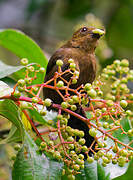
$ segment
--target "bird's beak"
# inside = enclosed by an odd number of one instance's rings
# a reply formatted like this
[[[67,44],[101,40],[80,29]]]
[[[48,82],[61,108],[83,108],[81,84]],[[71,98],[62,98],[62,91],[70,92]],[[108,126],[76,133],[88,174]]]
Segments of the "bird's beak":
[[[105,34],[105,31],[101,29],[95,29],[91,31],[93,32],[92,33],[94,38],[98,38],[98,39]]]

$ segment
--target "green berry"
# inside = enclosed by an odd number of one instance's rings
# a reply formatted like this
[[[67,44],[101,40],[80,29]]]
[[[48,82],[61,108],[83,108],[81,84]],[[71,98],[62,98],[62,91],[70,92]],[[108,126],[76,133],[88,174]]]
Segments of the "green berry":
[[[74,63],[74,61],[71,57],[68,61],[68,63]]]
[[[112,104],[114,104],[112,100],[107,100],[106,104],[110,107],[114,105]]]
[[[86,85],[85,83],[84,90],[86,91],[90,90],[92,87],[93,86],[89,83],[87,83]]]
[[[92,90],[87,91],[87,93],[90,97],[95,98],[97,94],[95,90],[94,89],[90,89]]]
[[[28,66],[27,68],[29,72],[34,72],[34,70],[35,70],[33,66]]]
[[[64,117],[60,114],[58,114],[57,117],[58,120],[60,120]]]
[[[52,100],[48,98],[47,97],[44,101],[44,105],[47,107],[51,106],[52,102]]]
[[[68,177],[68,180],[75,180],[75,176],[71,174],[70,174],[66,177]]]
[[[121,62],[119,61],[121,60],[116,60],[112,63],[114,63],[114,65],[119,66]]]
[[[81,145],[85,144],[85,139],[84,138],[80,138],[79,141],[80,146]]]
[[[42,109],[40,112],[41,117],[42,116],[45,116],[47,114],[46,110]]]
[[[97,153],[98,157],[102,157],[104,154],[105,153],[101,150],[100,149]]]
[[[44,142],[41,142],[40,146],[43,148],[44,148],[48,145]]]
[[[18,151],[19,151],[21,147],[20,144],[16,144],[14,147],[15,150]]]
[[[75,139],[71,136],[72,137],[68,137],[67,140],[69,142],[73,142],[74,140]]]
[[[64,86],[64,82],[62,81],[58,81],[57,86],[58,88],[59,86],[59,88]]]
[[[61,157],[60,152],[56,151],[54,154],[54,157],[59,160],[60,158],[61,160]]]
[[[45,72],[45,68],[41,67],[40,67],[39,71],[40,73],[44,73]]]
[[[32,82],[32,78],[25,78],[26,85],[27,84],[31,84]]]
[[[120,65],[124,67],[128,67],[129,65],[129,61],[127,59],[123,59],[120,63]]]
[[[97,135],[97,131],[93,128],[92,127],[89,131],[89,134],[93,137],[95,137]]]
[[[109,160],[108,159],[107,157],[102,157],[103,162],[107,164]]]
[[[68,103],[66,102],[62,102],[61,105],[62,108],[64,109],[68,108]]]
[[[89,156],[88,156],[87,161],[87,162],[91,164],[92,162],[93,164],[94,158]]]
[[[15,98],[19,98],[21,95],[21,93],[19,91],[15,90],[15,93],[14,91],[13,95]]]
[[[28,59],[27,58],[23,58],[22,60],[21,58],[21,65],[26,66],[28,63]]]
[[[17,83],[18,83],[18,85],[23,87],[25,84],[25,80],[23,79],[19,79]]]
[[[70,68],[75,69],[76,68],[76,64],[74,63],[70,63]]]
[[[83,137],[84,137],[84,131],[80,131],[79,130],[78,135],[80,138]]]
[[[79,156],[79,159],[83,160],[84,159],[84,155],[82,154],[77,155]]]
[[[71,109],[72,111],[76,111],[77,110],[77,106],[75,105],[71,105]]]
[[[79,101],[79,97],[76,95],[75,94],[72,98],[75,103],[78,103]]]
[[[88,150],[87,146],[83,145],[85,146],[82,146],[82,150],[83,152],[87,152]]]
[[[117,164],[117,160],[116,159],[112,159],[112,164]]]
[[[120,126],[120,122],[121,121],[117,120],[113,123],[117,126]]]
[[[77,164],[76,164],[73,166],[74,170],[78,171],[80,168],[81,167]]]
[[[59,60],[56,61],[56,65],[58,66],[62,66],[63,65],[63,61],[59,59]]]
[[[113,152],[115,153],[119,150],[118,147],[114,146],[112,149]]]
[[[77,83],[77,79],[73,78],[72,80],[72,84],[76,84]]]
[[[109,127],[109,123],[107,122],[103,122],[103,128],[107,129]]]
[[[126,108],[128,104],[126,100],[122,100],[121,99],[120,104],[122,108]]]

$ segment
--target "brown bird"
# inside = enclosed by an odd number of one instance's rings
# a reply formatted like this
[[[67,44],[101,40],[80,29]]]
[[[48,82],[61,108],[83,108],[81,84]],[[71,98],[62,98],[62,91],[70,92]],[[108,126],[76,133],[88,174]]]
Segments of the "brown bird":
[[[83,84],[86,84],[87,82],[92,83],[94,80],[96,76],[96,68],[95,49],[98,43],[99,38],[103,35],[104,35],[105,31],[100,29],[97,29],[93,27],[82,27],[74,33],[71,39],[54,53],[50,59],[48,64],[45,78],[45,82],[49,80],[53,77],[55,72],[57,71],[57,67],[56,62],[60,58],[63,62],[62,71],[64,71],[69,68],[69,64],[68,61],[71,57],[73,59],[75,64],[76,64],[76,68],[79,72],[79,78],[76,84],[72,85],[71,87],[75,89],[76,88]],[[89,135],[89,129],[87,125],[79,119],[71,115],[69,120],[68,122],[68,126],[70,126],[75,129],[78,129],[84,131],[85,135],[84,137],[86,141],[85,145],[88,147],[90,146],[94,139],[94,138]],[[50,89],[44,88],[44,98],[49,98],[55,103],[59,104],[63,101],[56,91]],[[83,109],[79,104],[77,107],[76,113],[77,113],[85,117],[86,117]],[[68,82],[71,76],[67,75],[64,77]]]

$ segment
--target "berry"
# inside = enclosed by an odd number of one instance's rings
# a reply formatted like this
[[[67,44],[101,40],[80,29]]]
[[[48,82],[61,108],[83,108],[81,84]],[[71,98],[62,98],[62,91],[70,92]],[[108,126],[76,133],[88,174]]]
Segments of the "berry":
[[[71,57],[68,61],[68,63],[73,63],[74,61]]]
[[[68,103],[66,102],[62,102],[61,105],[62,108],[64,109],[68,108]]]
[[[72,98],[75,103],[78,103],[79,101],[79,97],[75,95],[72,97]]]
[[[70,68],[75,69],[76,68],[76,64],[74,63],[70,63]]]
[[[25,101],[22,101],[20,105],[21,109],[25,109],[29,108],[29,104]]]
[[[15,98],[19,98],[21,95],[21,93],[19,91],[15,90],[15,93],[14,91],[13,95]]]
[[[128,104],[126,100],[122,100],[121,99],[120,104],[122,108],[126,108]]]
[[[94,159],[93,157],[88,156],[87,161],[89,163],[93,163]]]
[[[46,110],[42,109],[40,112],[41,117],[42,116],[45,116],[47,114]]]
[[[18,151],[19,151],[21,147],[20,144],[16,144],[14,147],[15,150]]]
[[[80,168],[81,167],[77,164],[76,164],[73,166],[74,170],[78,171]]]
[[[63,65],[63,61],[59,59],[59,60],[56,61],[56,65],[58,66],[62,66]]]
[[[92,127],[89,131],[89,134],[93,137],[95,137],[97,135],[97,131],[93,128]]]
[[[90,89],[92,90],[87,91],[87,93],[90,97],[95,98],[97,93],[96,92],[94,89]]]
[[[45,72],[45,68],[41,67],[40,67],[39,71],[40,73],[44,73]]]
[[[29,72],[34,72],[34,70],[35,70],[33,66],[30,66],[28,67],[27,68]]]
[[[128,67],[129,65],[129,63],[127,59],[123,59],[120,63],[120,65],[124,67]]]
[[[51,106],[52,102],[52,100],[48,98],[47,97],[44,101],[44,105],[47,107]]]
[[[88,150],[87,146],[83,145],[85,146],[82,146],[82,150],[83,152],[87,152]]]
[[[107,100],[106,104],[110,107],[113,106],[113,101],[111,100]]]
[[[80,138],[79,141],[80,146],[81,145],[85,144],[85,139],[84,138]]]
[[[43,148],[44,148],[48,145],[44,142],[41,142],[40,146]]]
[[[28,63],[28,59],[26,58],[22,58],[24,59],[21,59],[20,63],[21,61],[21,65],[26,66]]]
[[[75,105],[71,105],[71,110],[73,111],[77,110],[77,106]]]
[[[23,79],[19,79],[17,83],[18,83],[18,85],[23,87],[25,84],[25,80]]]
[[[59,86],[59,88],[64,86],[64,82],[62,81],[58,81],[57,86],[58,88]]]
[[[89,83],[87,83],[86,85],[85,83],[84,89],[87,91],[91,89],[92,87],[93,86]]]

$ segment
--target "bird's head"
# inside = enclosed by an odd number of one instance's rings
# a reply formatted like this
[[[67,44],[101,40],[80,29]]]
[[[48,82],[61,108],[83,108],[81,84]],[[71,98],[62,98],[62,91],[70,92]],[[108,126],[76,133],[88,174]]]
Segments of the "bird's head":
[[[73,47],[78,47],[82,48],[87,51],[92,50],[94,51],[97,45],[97,43],[100,37],[104,35],[105,34],[105,30],[101,29],[99,29],[92,27],[83,27],[79,29],[73,34],[71,41],[71,45],[72,43]]]

